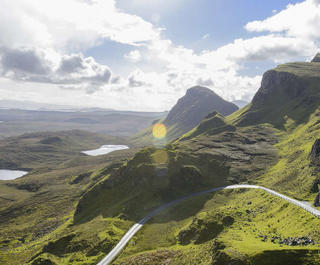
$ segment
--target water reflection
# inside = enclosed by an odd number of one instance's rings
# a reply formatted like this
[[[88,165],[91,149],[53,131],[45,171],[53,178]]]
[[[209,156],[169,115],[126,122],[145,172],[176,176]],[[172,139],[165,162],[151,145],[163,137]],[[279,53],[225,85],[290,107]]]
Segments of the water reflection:
[[[99,149],[84,151],[81,152],[83,153],[90,156],[95,156],[104,155],[110,153],[114,151],[121,150],[129,149],[129,147],[125,145],[104,145],[99,148]]]
[[[29,173],[25,171],[13,170],[0,170],[0,180],[13,180],[21,177]]]

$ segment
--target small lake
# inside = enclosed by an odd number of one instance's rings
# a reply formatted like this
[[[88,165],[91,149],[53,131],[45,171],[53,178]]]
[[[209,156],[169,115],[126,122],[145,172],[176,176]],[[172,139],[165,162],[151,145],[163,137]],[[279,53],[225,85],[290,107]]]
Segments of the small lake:
[[[125,145],[104,145],[99,148],[99,149],[84,151],[81,152],[83,153],[90,156],[95,156],[104,155],[112,152],[115,151],[129,149],[129,147]]]
[[[25,171],[13,170],[0,170],[0,180],[13,180],[21,177],[29,173]]]

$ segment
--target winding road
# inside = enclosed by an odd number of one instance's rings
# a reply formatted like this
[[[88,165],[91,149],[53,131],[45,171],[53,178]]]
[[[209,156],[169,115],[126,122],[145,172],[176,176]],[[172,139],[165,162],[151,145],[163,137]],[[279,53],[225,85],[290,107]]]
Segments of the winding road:
[[[220,187],[200,192],[194,193],[188,196],[184,197],[163,205],[150,213],[130,228],[130,229],[123,237],[120,241],[108,255],[104,259],[100,261],[97,265],[106,265],[110,264],[126,245],[130,240],[143,226],[146,223],[152,218],[158,214],[162,211],[168,208],[176,205],[183,201],[202,195],[223,190],[234,189],[258,189],[263,190],[272,195],[276,196],[285,200],[303,209],[312,214],[318,218],[320,218],[320,211],[305,203],[291,198],[270,189],[261,186],[251,185],[232,185],[230,186]]]

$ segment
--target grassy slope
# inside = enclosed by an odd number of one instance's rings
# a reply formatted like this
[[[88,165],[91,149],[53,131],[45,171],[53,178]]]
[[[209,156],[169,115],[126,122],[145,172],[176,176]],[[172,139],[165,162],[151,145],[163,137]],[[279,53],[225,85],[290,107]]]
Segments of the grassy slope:
[[[213,198],[203,198],[205,204],[195,215],[193,210],[201,198],[187,202],[156,218],[138,234],[131,245],[124,251],[115,264],[148,264],[148,260],[154,260],[153,264],[162,264],[166,259],[171,264],[228,264],[233,262],[240,264],[316,264],[320,261],[319,248],[320,236],[318,228],[320,221],[311,215],[285,202],[271,196],[261,191],[248,191],[243,193],[235,191],[230,194],[226,192],[214,195]],[[311,166],[309,156],[312,145],[319,136],[320,126],[320,116],[318,96],[319,90],[320,65],[312,63],[295,63],[280,66],[274,70],[281,72],[289,72],[303,79],[308,79],[309,83],[307,93],[315,99],[306,105],[304,95],[291,101],[279,109],[276,100],[274,105],[268,105],[270,108],[260,109],[251,104],[228,117],[225,123],[231,125],[241,124],[241,121],[247,119],[244,124],[250,124],[251,112],[259,112],[260,122],[273,122],[268,126],[275,127],[274,131],[278,141],[274,146],[278,152],[278,162],[250,181],[271,188],[298,199],[313,202],[315,195],[312,190],[313,182],[320,175],[317,167]],[[191,223],[194,215],[208,223],[209,219],[220,223],[222,216],[231,215],[235,221],[231,227],[224,227],[221,233],[217,236],[213,233],[215,239],[201,244],[191,243],[184,247],[177,241],[177,234]],[[307,236],[315,240],[317,245],[301,246],[288,246],[270,242],[271,236],[277,236],[283,238]],[[201,139],[201,125],[180,139],[184,140],[197,135],[196,139]],[[216,132],[208,130],[205,134],[207,139]],[[265,243],[259,235],[269,236]],[[188,218],[175,218],[171,216],[191,216]]]
[[[269,235],[284,237],[310,236],[318,243],[320,238],[317,229],[320,221],[311,215],[300,210],[295,207],[261,192],[251,191],[230,198],[230,195],[224,197],[220,205],[214,205],[217,198],[207,201],[212,203],[209,208],[204,207],[199,211],[199,215],[224,210],[222,215],[231,214],[236,221],[232,228],[224,228],[223,232],[217,237],[218,245],[224,245],[224,250],[215,252],[225,252],[227,256],[219,254],[214,256],[215,264],[226,264],[228,258],[244,262],[250,262],[254,264],[314,264],[319,262],[318,245],[314,246],[297,247],[287,246],[271,243],[269,238],[266,243],[260,240],[259,235]],[[265,116],[264,122],[271,120],[277,120],[276,124],[265,125],[271,127],[275,126],[274,131],[279,142],[273,146],[278,150],[278,161],[256,178],[251,179],[252,182],[272,188],[290,196],[312,203],[315,195],[312,191],[313,181],[320,176],[317,168],[310,166],[309,154],[313,143],[319,136],[319,112],[316,108],[318,102],[305,106],[299,97],[281,110],[277,109],[273,114],[283,118],[279,127],[279,120],[274,116]],[[172,264],[211,264],[213,255],[208,255],[212,250],[213,241],[199,245],[192,244],[185,246],[178,244],[176,236],[180,229],[193,218],[193,210],[188,217],[179,222],[169,220],[161,224],[157,224],[159,218],[155,219],[153,224],[148,225],[135,239],[135,244],[128,247],[115,264],[138,264],[148,264],[148,259],[156,258],[154,264],[159,264],[168,258]],[[275,71],[292,73],[302,78],[306,78],[311,82],[307,91],[317,99],[319,91],[319,64],[298,63],[300,64],[290,64],[278,67]],[[236,125],[253,109],[251,104],[243,109],[229,116],[225,122],[230,125]],[[259,212],[256,217],[243,218],[242,214],[237,215],[238,211],[243,211],[249,208]],[[191,136],[200,135],[193,140],[202,138],[200,125],[182,138],[182,140],[187,139]],[[179,210],[184,215],[188,208],[195,209],[188,202],[174,209],[175,214],[179,214]],[[164,249],[174,251],[174,253],[164,251],[162,256],[155,250]],[[153,240],[155,234],[160,234],[159,239]],[[303,116],[306,114],[311,115],[307,119]],[[252,201],[252,205],[248,206],[247,201]],[[302,107],[297,109],[292,107],[298,105]],[[211,136],[206,135],[208,141]],[[208,133],[215,134],[214,130]],[[149,252],[140,254],[145,251]]]
[[[152,134],[152,126],[149,127],[136,134],[130,138],[130,143],[134,144],[136,146],[142,146],[140,147],[154,145],[159,146],[163,146],[172,141],[176,139],[184,133],[185,133],[186,129],[180,125],[181,126],[171,125],[173,126],[168,126],[166,127],[167,131],[167,134],[165,139],[159,140],[155,139]],[[159,120],[159,122],[163,122],[163,120]]]
[[[65,231],[72,218],[73,212],[78,201],[86,189],[101,179],[110,165],[122,164],[125,160],[134,154],[135,149],[119,151],[111,154],[97,157],[91,157],[79,154],[81,150],[95,148],[108,143],[112,144],[123,143],[120,138],[104,136],[91,133],[76,131],[47,133],[39,133],[26,135],[1,142],[4,147],[1,151],[1,158],[6,161],[10,158],[12,162],[19,164],[17,159],[22,154],[26,156],[19,167],[32,167],[32,171],[26,176],[13,181],[0,181],[0,221],[1,225],[0,232],[0,264],[23,264],[28,260],[46,244],[49,239],[55,239],[59,231]],[[53,150],[47,151],[48,144],[38,143],[53,137],[59,137],[61,141],[50,145]],[[16,150],[8,154],[3,150]]]
[[[154,161],[156,149],[147,149],[141,152],[123,168],[124,172],[128,170],[133,178],[117,187],[98,190],[94,186],[91,193],[96,195],[92,197],[83,197],[86,202],[83,216],[87,216],[95,210],[102,209],[86,219],[75,219],[76,242],[80,240],[87,226],[94,226],[101,234],[108,234],[110,228],[98,226],[96,222],[113,222],[117,220],[126,228],[162,202],[197,190],[239,182],[257,183],[274,189],[296,198],[312,201],[314,196],[311,190],[313,179],[312,174],[313,168],[309,166],[308,154],[319,129],[318,127],[309,128],[320,119],[315,113],[307,124],[283,131],[273,129],[268,126],[257,128],[253,126],[240,128],[229,137],[230,132],[210,135],[199,135],[195,138],[178,142],[168,147],[169,161],[169,176],[172,169],[185,165],[195,165],[207,179],[196,187],[191,187],[183,183],[170,182],[174,195],[166,188],[163,198],[163,185],[168,181],[162,177],[158,187],[162,187],[159,192],[150,173],[154,172],[152,167],[147,170],[146,164],[152,165],[156,168],[165,166]],[[213,259],[212,249],[223,246],[223,250],[214,251],[221,254],[214,258],[216,264],[224,264],[229,259],[245,264],[250,261],[254,264],[262,264],[273,257],[277,257],[277,264],[297,261],[291,264],[311,264],[319,260],[316,250],[320,245],[293,247],[270,242],[270,236],[279,236],[283,238],[307,236],[320,243],[320,237],[316,228],[319,224],[319,220],[297,208],[285,202],[259,191],[235,192],[223,192],[213,196],[204,196],[185,203],[151,221],[135,238],[117,261],[116,264],[151,264],[163,264],[164,260],[170,260],[171,264],[211,264]],[[200,244],[191,243],[183,246],[177,239],[179,231],[189,226],[195,216],[206,221],[204,227],[213,222],[221,224],[223,217],[230,216],[235,220],[231,227],[224,227],[217,236],[213,231],[212,238]],[[108,252],[109,248],[100,249],[96,246],[104,241],[100,239],[92,248],[99,249],[94,257],[88,255],[90,248],[63,254],[63,258],[55,256],[51,257],[59,264],[68,264],[73,257],[77,257],[79,264],[92,264]],[[274,140],[269,139],[272,129],[278,141],[274,146],[278,151],[278,161],[274,163],[273,149],[269,147]],[[110,248],[115,245],[120,236],[125,233],[124,229],[111,236]],[[270,143],[260,148],[254,141],[264,136]],[[212,162],[220,160],[221,154],[225,159],[223,168]],[[271,150],[260,156],[252,150],[268,149],[267,148]],[[253,151],[247,164],[235,157],[243,158]],[[258,235],[267,235],[269,239],[264,243]],[[206,161],[211,159],[212,168],[207,168]],[[246,179],[235,178],[246,174]],[[225,157],[234,156],[229,162]],[[271,160],[259,160],[266,156]],[[131,183],[136,181],[140,184],[134,184],[133,189]],[[107,175],[102,183],[111,177]],[[267,166],[268,171],[260,171]],[[248,209],[254,213],[246,214]],[[172,176],[178,173],[172,171]],[[65,230],[61,235],[66,235]],[[218,141],[222,141],[220,147]],[[248,150],[242,150],[247,146]],[[248,205],[249,200],[252,204]],[[210,234],[209,230],[205,233]]]
[[[273,197],[261,191],[253,191],[241,192],[235,191],[233,192],[222,192],[211,197],[198,198],[182,204],[156,218],[141,231],[134,239],[135,244],[131,244],[122,254],[115,264],[148,264],[148,260],[154,260],[154,264],[162,264],[166,259],[171,260],[171,264],[213,264],[226,264],[230,259],[242,264],[315,264],[320,261],[318,251],[320,240],[320,234],[317,228],[320,222],[317,218],[279,199]],[[309,155],[312,145],[319,135],[319,111],[313,114],[308,122],[295,127],[289,120],[286,124],[287,131],[275,130],[279,142],[274,145],[279,154],[277,162],[257,178],[250,180],[255,183],[271,188],[295,198],[308,201],[312,203],[315,195],[312,191],[312,183],[319,175],[318,170],[310,165]],[[209,240],[201,244],[191,243],[185,246],[178,243],[177,236],[179,231],[190,224],[195,215],[201,218],[221,222],[222,217],[231,216],[236,220],[231,227],[224,227],[222,232],[216,237],[213,232],[215,240]],[[270,241],[271,236],[277,236],[283,238],[308,236],[316,241],[316,245],[302,246],[291,246],[281,245]],[[265,243],[258,235],[269,236]],[[218,255],[212,255],[213,248]],[[223,248],[217,251],[216,245]],[[157,252],[162,249],[162,256]],[[202,203],[201,207],[195,206]],[[249,209],[251,213],[245,213]],[[198,209],[195,214],[194,209]],[[226,253],[226,256],[220,253]]]
[[[318,244],[301,247],[294,247],[271,242],[272,236],[279,236],[283,238],[307,236],[319,241],[320,235],[317,229],[320,221],[311,215],[304,212],[300,209],[260,191],[240,191],[222,192],[193,199],[165,212],[152,220],[151,224],[146,225],[143,229],[133,240],[114,264],[150,264],[150,260],[159,260],[151,264],[163,264],[166,259],[172,260],[170,264],[203,264],[210,265],[213,261],[217,264],[228,264],[232,260],[238,264],[279,264],[314,264],[319,261]],[[190,228],[195,219],[202,220],[208,229],[209,224],[218,223],[219,230],[213,226],[205,231],[206,238],[199,244],[196,239],[185,245],[180,243],[178,235],[182,231]],[[164,254],[162,258],[157,257],[157,251],[172,251],[173,255],[168,257]],[[232,217],[234,221],[232,225],[222,223],[226,217]],[[310,263],[302,263],[295,258],[295,253],[299,253],[299,259],[305,260],[309,259]],[[193,208],[199,204],[203,205],[200,211],[194,213]],[[199,225],[195,238],[201,234],[204,228]],[[215,253],[218,257],[213,258],[213,248],[221,247]],[[260,236],[261,236],[269,236],[265,243]],[[227,256],[221,255],[221,252],[227,254]],[[138,259],[140,263],[135,263]]]

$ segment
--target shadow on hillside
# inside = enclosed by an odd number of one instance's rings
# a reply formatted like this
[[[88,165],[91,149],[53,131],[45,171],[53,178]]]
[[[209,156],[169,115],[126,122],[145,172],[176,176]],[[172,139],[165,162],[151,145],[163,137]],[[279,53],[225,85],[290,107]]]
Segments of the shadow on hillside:
[[[306,250],[299,249],[295,250],[269,250],[255,256],[250,260],[252,260],[252,264],[267,265],[280,265],[287,264],[294,265],[313,264],[312,260],[308,260],[308,257],[317,256],[319,251],[317,250]]]
[[[83,224],[89,222],[100,215],[104,218],[119,218],[123,220],[131,221],[136,223],[140,223],[140,221],[154,212],[158,212],[152,218],[147,221],[148,224],[157,223],[166,223],[172,221],[180,221],[197,215],[200,211],[204,209],[206,203],[210,200],[215,196],[216,192],[211,193],[202,194],[198,196],[187,198],[181,201],[179,199],[183,197],[183,195],[178,195],[180,196],[174,198],[161,201],[158,205],[153,207],[147,208],[142,204],[136,204],[136,202],[147,201],[148,202],[148,198],[134,198],[130,203],[130,207],[127,203],[128,208],[122,207],[123,211],[118,211],[120,210],[113,211],[108,208],[99,208],[92,212],[88,215],[81,214],[80,216],[75,215],[74,224],[77,225]],[[228,196],[225,197],[224,203],[228,203]],[[177,199],[180,201],[172,204],[170,204]],[[206,189],[204,188],[199,190],[202,191]],[[223,192],[229,192],[228,190]],[[150,196],[149,200],[151,200]]]

